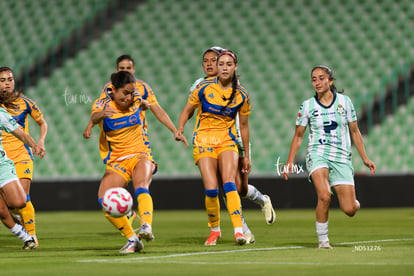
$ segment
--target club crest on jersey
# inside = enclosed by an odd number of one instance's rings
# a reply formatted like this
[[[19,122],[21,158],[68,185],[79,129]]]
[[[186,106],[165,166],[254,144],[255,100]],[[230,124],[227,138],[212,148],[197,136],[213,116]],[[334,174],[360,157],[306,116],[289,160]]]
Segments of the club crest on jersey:
[[[345,109],[344,108],[340,103],[337,108],[337,112],[341,115],[345,115]]]

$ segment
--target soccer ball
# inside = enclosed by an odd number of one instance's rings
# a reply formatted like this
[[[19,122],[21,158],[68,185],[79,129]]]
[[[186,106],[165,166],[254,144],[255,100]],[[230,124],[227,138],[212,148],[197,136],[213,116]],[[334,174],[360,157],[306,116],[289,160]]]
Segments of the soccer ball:
[[[113,217],[121,217],[128,214],[131,210],[133,205],[133,200],[131,195],[126,189],[119,187],[113,188],[107,190],[104,195],[102,203],[103,208],[105,212],[109,215]]]

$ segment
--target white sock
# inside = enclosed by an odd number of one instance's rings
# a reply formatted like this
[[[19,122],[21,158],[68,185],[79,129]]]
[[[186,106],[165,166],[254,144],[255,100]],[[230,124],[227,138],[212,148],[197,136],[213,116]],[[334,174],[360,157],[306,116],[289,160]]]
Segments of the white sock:
[[[322,223],[316,222],[316,230],[318,237],[318,241],[321,242],[329,242],[328,233],[328,221],[324,223]]]
[[[11,228],[10,227],[10,231],[20,239],[25,242],[30,240],[34,238],[29,234],[27,232],[23,227],[23,226],[17,223]]]
[[[234,228],[234,234],[239,233],[243,233],[243,227],[238,227]]]
[[[243,234],[247,233],[251,233],[251,232],[246,222],[245,221],[244,217],[242,215],[243,228],[242,226],[243,232]]]
[[[211,227],[211,229],[210,227],[211,231],[217,232],[221,232],[220,226],[216,226],[218,227]]]
[[[267,201],[267,200],[263,195],[257,188],[252,185],[248,184],[248,191],[245,197],[246,198],[261,206],[263,206]]]
[[[129,238],[127,239],[130,241],[139,241],[139,237],[135,234]]]

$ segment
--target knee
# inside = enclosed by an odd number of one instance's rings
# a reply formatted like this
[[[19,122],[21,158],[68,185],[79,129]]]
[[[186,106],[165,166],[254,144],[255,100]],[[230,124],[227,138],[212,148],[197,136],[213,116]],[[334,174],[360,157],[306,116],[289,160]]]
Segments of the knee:
[[[13,206],[9,206],[17,209],[21,209],[25,207],[26,207],[26,200],[19,200],[15,202],[14,201]]]
[[[355,205],[345,207],[343,208],[342,209],[345,214],[350,217],[353,217],[359,209],[359,204],[357,203],[353,204]]]
[[[353,208],[346,208],[348,209],[343,209],[343,211],[347,216],[352,217],[354,216],[357,210],[356,210]]]
[[[331,193],[329,192],[328,192],[318,195],[318,204],[329,205],[330,205],[331,201]]]

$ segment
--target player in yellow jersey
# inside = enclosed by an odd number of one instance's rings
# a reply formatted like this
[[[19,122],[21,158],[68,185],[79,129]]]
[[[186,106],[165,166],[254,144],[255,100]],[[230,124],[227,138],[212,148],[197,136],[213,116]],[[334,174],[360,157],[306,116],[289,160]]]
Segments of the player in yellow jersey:
[[[238,144],[240,159],[239,166],[236,177],[236,184],[240,197],[247,199],[259,205],[265,217],[266,223],[270,225],[275,222],[276,216],[270,197],[268,195],[264,195],[254,186],[248,183],[248,173],[241,173],[241,161],[244,155],[244,148],[241,140],[238,120],[240,119],[236,115],[236,127],[238,135]],[[202,81],[213,78],[217,76],[217,56],[227,49],[217,46],[213,46],[205,51],[203,55],[202,66],[206,76],[196,80],[190,89],[190,94]],[[255,237],[249,228],[243,216],[243,233],[247,239],[247,243],[255,243]],[[249,143],[250,152],[251,154],[251,146]]]
[[[155,239],[152,232],[153,202],[149,191],[152,175],[157,171],[157,166],[153,159],[146,130],[140,116],[141,108],[141,95],[133,95],[135,88],[135,78],[129,72],[120,71],[111,75],[113,88],[110,94],[111,101],[107,101],[107,95],[103,95],[94,102],[92,109],[91,120],[93,124],[99,124],[101,130],[100,137],[100,151],[101,157],[106,165],[106,170],[101,182],[98,193],[99,201],[102,205],[102,197],[107,190],[114,187],[125,187],[132,180],[138,205],[138,211],[141,221],[139,236],[135,233],[127,217],[114,218],[105,214],[106,217],[128,240],[125,246],[121,248],[120,253],[128,253],[139,252],[144,248],[141,239],[149,241]]]
[[[193,155],[195,163],[199,168],[203,181],[206,195],[205,203],[211,232],[204,245],[216,245],[217,241],[221,237],[220,220],[220,208],[218,196],[219,184],[223,183],[223,189],[226,196],[227,206],[233,225],[236,245],[245,245],[247,240],[243,233],[242,224],[241,201],[235,184],[239,157],[237,143],[237,133],[235,123],[236,114],[240,114],[240,127],[243,144],[249,144],[249,134],[248,117],[250,113],[250,104],[247,92],[239,83],[236,75],[237,65],[237,59],[234,53],[230,51],[224,51],[218,55],[217,62],[218,76],[201,82],[191,94],[180,116],[178,130],[176,134],[176,139],[182,139],[184,127],[190,115],[198,108],[198,112],[193,135]],[[251,167],[249,149],[246,147],[246,153],[242,160],[244,173],[248,173]]]
[[[23,249],[31,249],[36,248],[36,243],[33,237],[25,230],[21,224],[15,222],[8,208],[24,208],[26,204],[26,196],[16,173],[16,169],[14,164],[7,156],[3,148],[2,143],[0,143],[0,218],[4,225],[9,228],[11,232],[24,241]],[[14,96],[14,91],[9,89],[0,89],[0,142],[2,139],[3,130],[6,133],[10,133],[18,138],[27,146],[32,148],[34,154],[38,155],[42,158],[45,152],[43,148],[39,147],[35,142],[32,137],[23,131],[16,122],[4,108],[14,108],[15,106],[12,101],[11,96]],[[4,85],[6,81],[10,81],[11,76],[5,79],[3,74],[0,74],[0,82],[2,87],[7,86],[8,85]]]
[[[145,109],[149,109],[161,123],[169,129],[172,133],[176,133],[176,129],[169,116],[168,115],[159,103],[153,91],[149,85],[145,82],[136,78],[135,79],[135,85],[134,98],[136,95],[140,95],[142,99],[141,106],[142,104],[142,109],[140,114],[144,124],[144,128],[147,129],[147,121],[145,115]],[[135,72],[135,62],[133,58],[129,55],[122,55],[117,58],[116,63],[116,71],[126,71],[132,74],[136,73]],[[109,100],[109,95],[113,89],[112,83],[108,82],[103,88],[101,96],[105,96],[106,94],[105,100]],[[90,121],[84,131],[83,136],[87,139],[91,137],[91,130],[94,124]]]
[[[38,241],[36,236],[35,219],[35,210],[30,197],[30,189],[33,173],[33,158],[31,150],[20,140],[10,133],[3,134],[3,146],[7,156],[15,163],[16,171],[27,198],[26,207],[19,209],[13,211],[21,217],[23,225],[29,234],[34,237],[38,246]],[[10,96],[13,104],[13,108],[6,108],[7,112],[15,119],[19,126],[25,133],[29,134],[28,116],[29,114],[40,127],[40,136],[37,145],[45,152],[45,141],[47,133],[47,123],[42,113],[34,101],[20,93],[15,91],[15,83],[13,71],[9,67],[4,67],[0,69],[0,88],[10,93]]]
[[[147,121],[145,115],[145,110],[149,109],[161,123],[169,129],[172,133],[176,133],[176,128],[168,115],[158,102],[156,97],[153,91],[149,85],[145,82],[136,78],[135,79],[135,89],[133,93],[133,97],[141,99],[141,106],[140,117],[143,123],[144,129],[146,132],[147,128]],[[135,62],[133,58],[129,55],[122,55],[117,58],[116,63],[116,72],[125,71],[130,73],[133,75],[135,72]],[[110,96],[114,88],[112,83],[108,82],[104,87],[101,94],[101,100],[107,102],[111,100]],[[90,119],[88,124],[83,133],[84,138],[87,139],[91,137],[91,130],[94,125]],[[129,220],[131,224],[136,216],[134,212],[129,216]],[[187,144],[188,145],[186,140],[182,140],[187,148]]]

